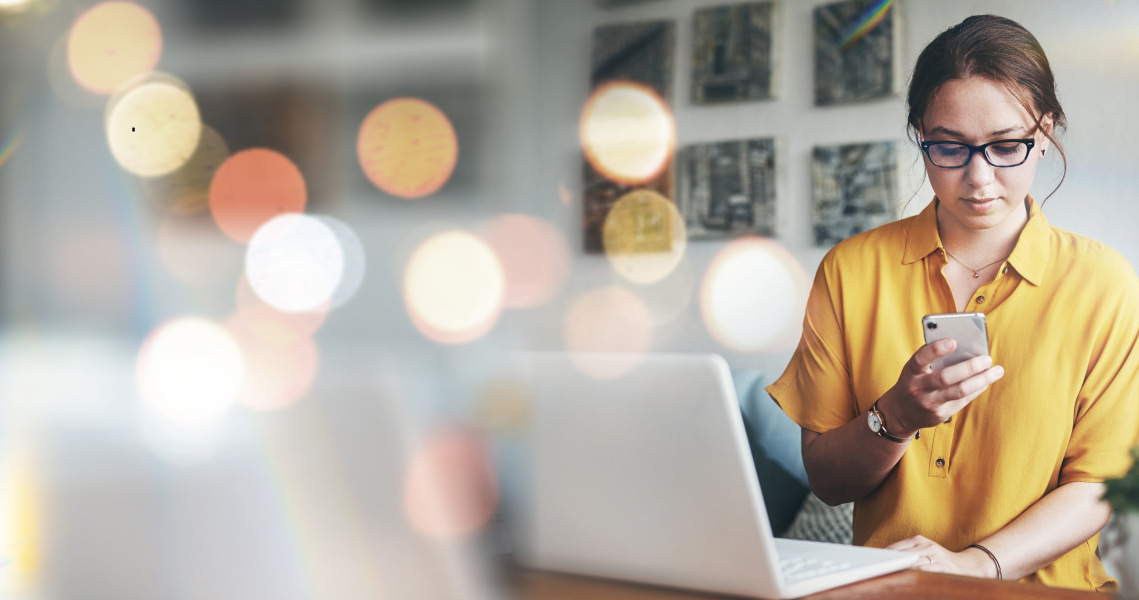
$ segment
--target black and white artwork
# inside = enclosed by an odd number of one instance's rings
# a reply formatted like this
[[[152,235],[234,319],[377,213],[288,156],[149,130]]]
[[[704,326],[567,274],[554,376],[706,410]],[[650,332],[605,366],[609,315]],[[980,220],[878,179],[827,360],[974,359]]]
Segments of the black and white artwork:
[[[596,28],[593,35],[591,85],[594,90],[611,81],[629,81],[642,84],[653,90],[668,104],[672,96],[672,77],[675,49],[675,23],[671,21],[648,21],[604,26]],[[584,159],[583,190],[583,247],[587,253],[599,253],[603,251],[602,228],[605,218],[616,201],[626,193],[634,189],[647,188],[655,191],[673,200],[673,169],[671,161],[661,173],[649,181],[632,186],[610,180]]]
[[[692,61],[692,101],[697,104],[768,99],[775,97],[775,63],[773,37],[777,6],[776,2],[756,2],[745,4],[707,8],[696,11],[694,21],[694,45]]]
[[[675,22],[662,20],[616,24],[599,27],[593,32],[591,59],[591,80],[592,90],[609,81],[630,81],[643,84],[654,90],[668,102],[672,96],[672,76],[675,50]]]
[[[896,219],[898,202],[896,191],[897,172],[895,143],[890,141],[814,147],[812,169],[813,205],[812,218],[817,246],[828,246]]]
[[[899,68],[898,26],[897,5],[893,0],[848,0],[817,7],[814,12],[815,58],[815,104],[821,106],[863,101],[894,95],[897,88]]]
[[[773,137],[692,145],[682,149],[680,160],[680,210],[685,219],[689,239],[717,239],[752,234],[770,237],[776,235],[775,150],[776,144]]]

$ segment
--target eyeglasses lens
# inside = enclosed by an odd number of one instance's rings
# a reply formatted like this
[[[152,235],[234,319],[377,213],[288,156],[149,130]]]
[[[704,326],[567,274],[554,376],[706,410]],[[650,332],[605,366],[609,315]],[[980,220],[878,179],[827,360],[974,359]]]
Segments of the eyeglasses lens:
[[[1028,146],[1024,142],[1014,141],[989,144],[984,150],[985,156],[991,165],[999,167],[1014,166],[1021,164],[1026,160],[1028,153]],[[931,160],[936,166],[956,168],[964,166],[969,160],[971,156],[970,147],[960,144],[949,143],[932,145],[927,149]]]

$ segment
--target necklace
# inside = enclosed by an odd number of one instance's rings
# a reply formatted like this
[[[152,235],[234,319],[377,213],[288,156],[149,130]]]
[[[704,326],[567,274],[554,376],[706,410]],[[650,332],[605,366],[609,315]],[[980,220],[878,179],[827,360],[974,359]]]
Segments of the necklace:
[[[947,255],[966,268],[974,272],[974,278],[979,278],[979,271],[980,271],[1006,260],[1008,256],[988,264],[978,269],[975,269],[967,265],[951,253],[950,253],[948,249],[943,247]]]

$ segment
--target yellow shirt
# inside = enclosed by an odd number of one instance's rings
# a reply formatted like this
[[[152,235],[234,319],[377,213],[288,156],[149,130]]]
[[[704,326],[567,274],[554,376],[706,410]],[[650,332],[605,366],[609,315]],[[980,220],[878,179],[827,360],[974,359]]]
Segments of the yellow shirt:
[[[880,547],[919,534],[957,552],[1003,528],[1048,493],[1069,482],[1098,482],[1123,474],[1130,464],[1128,450],[1139,438],[1139,279],[1125,259],[1101,243],[1049,226],[1038,206],[1028,198],[1030,217],[1013,251],[994,280],[978,289],[964,311],[985,313],[992,364],[1003,366],[1006,374],[945,424],[923,430],[878,489],[854,503],[854,544]],[[766,389],[791,419],[808,430],[823,433],[865,416],[870,405],[896,383],[903,365],[924,342],[920,319],[926,314],[956,312],[955,302],[942,270],[948,262],[936,228],[936,199],[919,215],[883,226],[837,244],[821,262],[810,294],[801,341],[782,377]],[[1114,583],[1095,556],[1098,535],[1024,580],[1083,589],[1113,589]]]

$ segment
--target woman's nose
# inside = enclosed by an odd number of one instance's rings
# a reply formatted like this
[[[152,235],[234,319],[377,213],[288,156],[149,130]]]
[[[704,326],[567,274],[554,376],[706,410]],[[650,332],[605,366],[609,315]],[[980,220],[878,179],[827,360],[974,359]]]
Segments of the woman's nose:
[[[981,152],[975,152],[964,168],[964,181],[974,187],[981,187],[992,182],[995,178],[995,167],[991,166]]]

